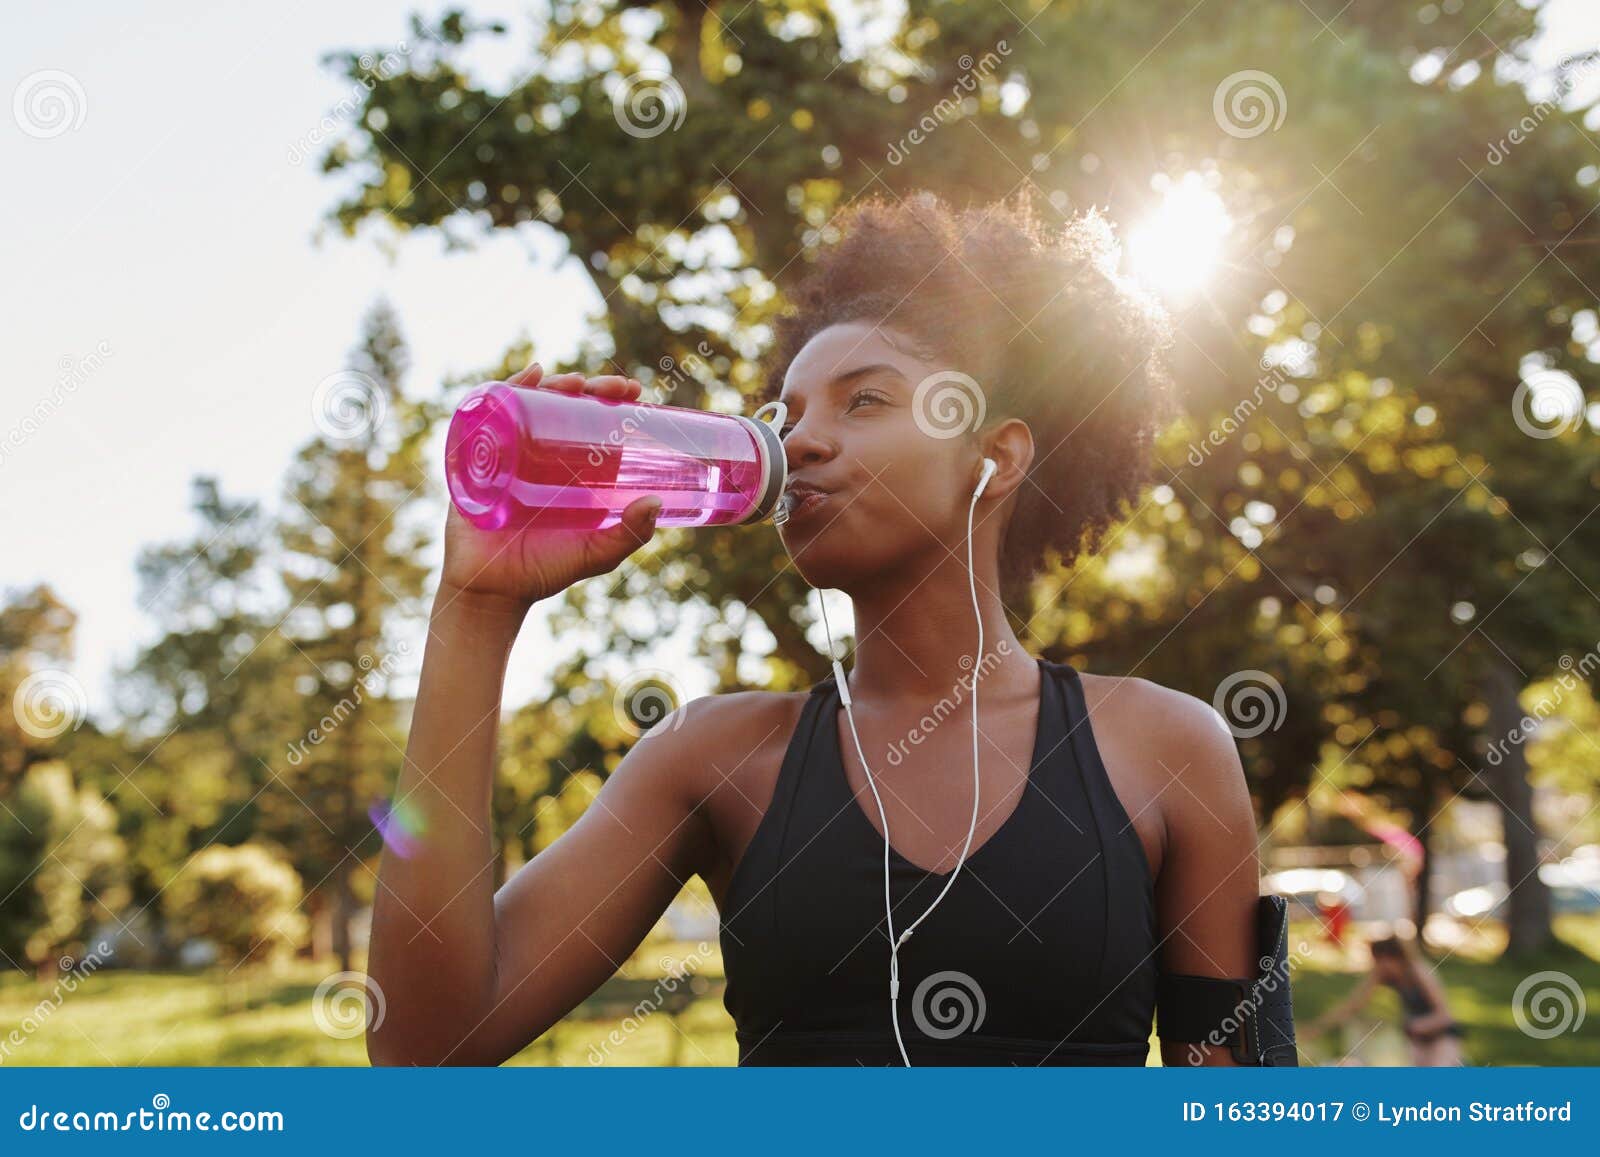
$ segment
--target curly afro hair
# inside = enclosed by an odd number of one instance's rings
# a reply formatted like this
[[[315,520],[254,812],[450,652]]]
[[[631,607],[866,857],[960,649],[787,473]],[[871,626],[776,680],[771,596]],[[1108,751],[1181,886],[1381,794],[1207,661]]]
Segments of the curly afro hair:
[[[920,356],[971,376],[983,391],[985,429],[1011,416],[1025,421],[1035,436],[1036,455],[1002,538],[1000,568],[1003,591],[1017,593],[1042,569],[1052,548],[1068,566],[1081,554],[1093,554],[1149,478],[1153,443],[1171,408],[1170,372],[1162,352],[1171,344],[1171,321],[1159,301],[1117,273],[1119,248],[1109,223],[1092,208],[1053,232],[1040,220],[1029,195],[956,211],[934,194],[924,192],[892,202],[879,195],[857,203],[835,220],[841,238],[818,256],[775,324],[774,340],[762,359],[763,402],[777,397],[788,365],[812,336],[836,323],[871,321],[910,337]]]

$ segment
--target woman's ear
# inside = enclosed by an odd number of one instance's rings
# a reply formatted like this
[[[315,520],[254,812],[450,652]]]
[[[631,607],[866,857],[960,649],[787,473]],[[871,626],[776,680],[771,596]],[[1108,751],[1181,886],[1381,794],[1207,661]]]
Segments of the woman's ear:
[[[990,498],[1003,498],[1019,487],[1034,460],[1035,446],[1030,428],[1022,419],[1010,418],[1003,421],[983,442],[983,456],[995,462],[996,467],[982,493]],[[974,485],[983,472],[980,466]]]

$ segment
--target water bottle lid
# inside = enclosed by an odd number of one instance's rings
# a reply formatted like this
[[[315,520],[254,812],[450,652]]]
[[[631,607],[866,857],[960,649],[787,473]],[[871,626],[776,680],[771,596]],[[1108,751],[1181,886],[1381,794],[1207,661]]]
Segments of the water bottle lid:
[[[751,509],[739,523],[744,524],[762,521],[773,513],[783,492],[787,479],[787,466],[786,455],[780,438],[773,425],[762,419],[763,412],[776,407],[780,424],[787,408],[782,402],[770,402],[759,408],[754,417],[736,416],[751,428],[761,452],[763,475],[758,497]]]

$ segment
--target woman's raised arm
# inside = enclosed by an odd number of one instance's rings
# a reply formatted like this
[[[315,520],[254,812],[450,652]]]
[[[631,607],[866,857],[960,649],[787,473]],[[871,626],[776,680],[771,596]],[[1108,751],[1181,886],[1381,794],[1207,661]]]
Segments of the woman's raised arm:
[[[503,680],[510,649],[532,604],[585,577],[610,571],[651,536],[654,519],[650,498],[630,504],[620,524],[605,531],[537,530],[498,535],[475,530],[452,507],[447,525],[444,575],[434,604],[408,747],[394,797],[422,831],[406,858],[386,847],[380,864],[368,970],[386,1011],[368,1032],[368,1055],[377,1064],[496,1064],[511,1056],[599,985],[636,946],[691,872],[706,833],[683,774],[687,727],[640,743],[619,766],[581,821],[494,893],[490,811]],[[640,385],[628,378],[564,376],[543,385],[637,399]],[[512,380],[521,386],[541,383],[537,365]]]

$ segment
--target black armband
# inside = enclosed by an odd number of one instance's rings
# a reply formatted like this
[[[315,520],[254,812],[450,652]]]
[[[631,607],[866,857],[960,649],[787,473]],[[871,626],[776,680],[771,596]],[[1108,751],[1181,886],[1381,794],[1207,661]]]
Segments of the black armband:
[[[1159,972],[1157,984],[1157,1032],[1162,1042],[1179,1042],[1229,1047],[1235,1062],[1242,1066],[1298,1066],[1289,980],[1287,943],[1288,909],[1283,896],[1260,896],[1256,911],[1257,975],[1249,979],[1219,978]]]

